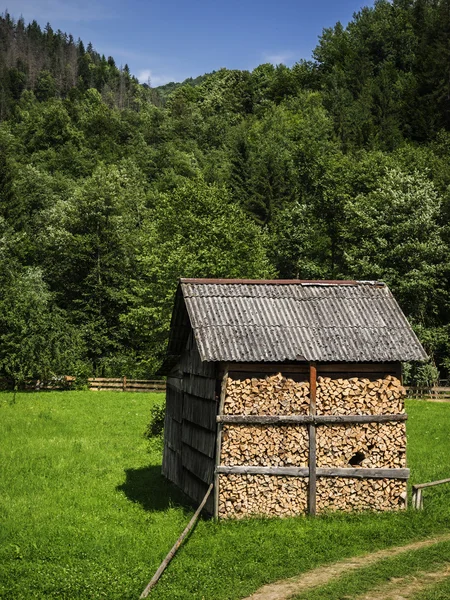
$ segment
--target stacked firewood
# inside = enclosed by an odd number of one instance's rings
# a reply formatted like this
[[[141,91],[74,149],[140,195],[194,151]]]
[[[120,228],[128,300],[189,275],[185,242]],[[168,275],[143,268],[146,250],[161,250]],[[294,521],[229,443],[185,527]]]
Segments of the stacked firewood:
[[[384,379],[371,380],[367,378],[333,379],[326,377],[318,377],[316,398],[317,414],[322,415],[329,415],[392,414],[400,414],[404,412],[404,402],[405,390],[398,379],[388,374]]]
[[[406,496],[407,486],[406,482],[401,480],[374,479],[333,478],[319,477],[317,481],[317,493],[316,500],[317,512],[336,511],[374,510],[383,511],[401,509],[406,508]]]
[[[219,475],[219,518],[241,518],[252,515],[260,515],[285,517],[305,513],[307,500],[307,481],[303,478],[283,476],[257,475]]]
[[[307,427],[299,425],[285,426],[275,425],[271,426],[225,425],[222,432],[221,465],[251,465],[274,466],[308,466],[308,434]]]
[[[309,381],[297,382],[278,374],[260,379],[256,378],[240,380],[235,380],[228,378],[224,408],[224,414],[249,415],[274,415],[309,414]]]
[[[317,468],[404,468],[406,464],[406,435],[404,422],[316,425]],[[308,467],[308,425],[273,425],[223,424],[220,464],[232,466]],[[258,514],[286,516],[305,512],[308,478],[292,476],[228,474],[220,475],[219,498],[219,515],[223,517],[239,517]],[[316,403],[318,415],[360,415],[403,414],[405,390],[398,379],[392,376],[373,380],[366,378],[353,378],[347,379],[319,377],[317,383]],[[223,414],[265,416],[288,415],[308,415],[310,410],[310,387],[307,381],[297,382],[280,374],[267,377],[238,380],[228,378]],[[317,478],[317,512],[332,510],[389,510],[405,507],[406,482],[402,480],[322,477]]]
[[[404,422],[395,423],[379,423],[344,425],[319,426],[316,433],[317,455],[317,467],[332,467],[345,468],[352,467],[375,468],[406,468],[406,430]]]

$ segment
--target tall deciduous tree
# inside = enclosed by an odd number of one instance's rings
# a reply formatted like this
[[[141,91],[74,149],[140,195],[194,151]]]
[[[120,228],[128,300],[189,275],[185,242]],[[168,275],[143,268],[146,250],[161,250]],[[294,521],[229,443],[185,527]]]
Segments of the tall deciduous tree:
[[[139,276],[133,284],[134,306],[123,320],[133,329],[140,356],[152,371],[160,360],[167,337],[176,285],[179,277],[200,277],[257,278],[274,276],[274,271],[266,256],[266,236],[251,219],[247,217],[240,207],[233,203],[226,188],[208,184],[200,178],[186,183],[169,194],[160,194],[155,199],[155,205],[143,226],[143,243],[139,261]]]
[[[102,363],[111,353],[120,349],[126,338],[127,333],[121,321],[121,316],[127,309],[130,280],[136,269],[136,256],[140,238],[140,230],[144,216],[144,184],[142,176],[131,161],[125,161],[119,166],[100,165],[91,176],[75,189],[72,196],[47,213],[50,224],[51,235],[41,241],[45,248],[45,264],[49,280],[61,306],[70,311],[73,321],[80,327],[89,349],[89,356],[97,370],[102,368]]]
[[[349,273],[357,279],[377,279],[386,281],[411,319],[418,325],[431,328],[449,316],[450,298],[446,284],[449,274],[449,250],[442,238],[442,230],[439,224],[442,200],[431,182],[419,173],[407,174],[397,169],[388,169],[378,188],[366,194],[362,194],[349,201],[347,206],[348,222],[346,230],[347,244],[346,256]]]
[[[74,374],[79,368],[84,349],[79,333],[68,321],[63,312],[52,304],[50,293],[42,278],[42,273],[37,269],[21,269],[13,263],[2,260],[0,267],[0,276],[2,287],[2,296],[0,300],[0,373],[13,381],[15,391],[27,378],[46,380],[65,374]]]

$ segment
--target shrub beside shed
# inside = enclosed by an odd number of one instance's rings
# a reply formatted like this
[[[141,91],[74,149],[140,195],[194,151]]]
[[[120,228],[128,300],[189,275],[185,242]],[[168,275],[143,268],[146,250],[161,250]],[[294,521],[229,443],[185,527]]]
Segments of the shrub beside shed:
[[[407,478],[404,391],[401,382],[401,362],[428,358],[389,290],[382,282],[271,281],[181,279],[176,295],[167,355],[161,372],[167,375],[167,390],[163,474],[195,501],[200,503],[210,483],[214,483],[214,492],[205,508],[216,517],[237,518],[254,514],[280,516],[336,510],[390,510],[405,507]]]

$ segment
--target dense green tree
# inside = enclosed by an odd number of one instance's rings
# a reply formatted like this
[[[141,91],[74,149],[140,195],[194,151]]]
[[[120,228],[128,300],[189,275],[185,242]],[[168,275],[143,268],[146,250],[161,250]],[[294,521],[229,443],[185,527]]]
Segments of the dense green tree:
[[[140,352],[140,359],[148,364],[151,372],[161,359],[169,327],[175,289],[180,277],[240,277],[249,278],[270,277],[275,274],[266,256],[266,236],[231,199],[225,188],[208,184],[199,178],[176,188],[171,194],[161,194],[155,198],[154,206],[144,224],[142,234],[142,247],[138,257],[139,267],[133,286],[133,307],[122,320],[132,329],[136,345]]]
[[[434,326],[449,315],[449,296],[446,284],[449,274],[449,250],[442,238],[442,231],[439,225],[442,201],[431,182],[419,173],[406,174],[396,169],[391,169],[386,172],[377,189],[367,194],[361,194],[347,203],[348,225],[346,230],[347,240],[346,258],[349,271],[354,277],[361,279],[380,279],[388,283],[404,309],[414,322],[424,327]]]
[[[302,201],[298,201],[277,212],[270,226],[271,240],[269,250],[271,261],[277,268],[280,278],[291,279],[327,279],[331,278],[329,261],[330,247],[330,241],[324,223],[316,218],[309,205]]]
[[[10,211],[14,209],[15,201],[13,187],[13,171],[9,154],[10,154],[8,146],[8,137],[7,134],[0,138],[0,207],[1,215],[7,219],[10,215]]]
[[[27,379],[36,379],[48,381],[52,378],[64,374],[76,374],[80,367],[84,349],[80,336],[75,328],[71,326],[63,312],[52,304],[51,297],[39,269],[28,269],[22,270],[12,263],[7,263],[3,260],[0,264],[0,277],[2,288],[2,296],[0,300],[0,374],[12,380],[15,390]]]
[[[134,97],[139,86],[137,81],[127,69],[121,70],[117,68],[113,60],[108,62],[98,54],[89,42],[86,50],[81,39],[75,44],[72,36],[59,31],[55,32],[48,23],[43,32],[35,20],[26,27],[22,18],[15,22],[7,12],[0,16],[0,97],[0,116],[4,118],[13,114],[14,104],[25,89],[33,90],[40,101],[45,101],[53,97],[66,97],[75,85],[81,93],[94,86],[99,92],[104,93],[106,88],[110,93],[113,105],[121,108],[132,105]]]
[[[45,70],[41,71],[37,79],[35,90],[35,94],[37,99],[41,101],[45,101],[56,96],[56,83],[54,78],[50,72]]]
[[[236,201],[245,207],[249,207],[249,199],[251,192],[251,175],[252,171],[251,164],[251,156],[249,136],[249,127],[247,121],[243,124],[239,125],[232,129],[229,135],[229,147],[228,158],[230,166],[228,180],[228,184]]]
[[[19,333],[39,289],[44,302],[36,310],[43,325],[34,338],[43,339],[49,319],[76,327],[83,343],[80,347],[89,368],[110,375],[151,374],[158,363],[166,339],[174,289],[179,276],[273,276],[311,278],[380,278],[388,281],[442,374],[450,369],[449,295],[450,243],[449,0],[380,0],[356,13],[346,27],[338,24],[324,31],[312,58],[292,66],[264,64],[250,72],[224,69],[159,88],[139,84],[127,67],[118,68],[113,58],[99,55],[93,47],[64,33],[3,15],[0,20],[0,261],[9,304],[4,306],[10,327],[17,312]],[[27,350],[30,363],[22,359],[19,376],[35,372],[33,352]],[[431,373],[428,367],[413,374],[423,379]],[[23,305],[12,297],[23,290]],[[17,346],[10,356],[21,355]]]
[[[41,238],[43,257],[48,280],[56,294],[59,305],[70,311],[73,322],[80,327],[89,349],[87,354],[97,370],[102,368],[102,361],[115,351],[119,350],[126,338],[127,332],[122,323],[121,316],[127,309],[130,280],[136,270],[136,255],[141,239],[140,231],[145,214],[144,181],[132,161],[125,161],[118,166],[107,167],[101,164],[67,199],[61,199],[58,205],[47,211],[47,230]]]

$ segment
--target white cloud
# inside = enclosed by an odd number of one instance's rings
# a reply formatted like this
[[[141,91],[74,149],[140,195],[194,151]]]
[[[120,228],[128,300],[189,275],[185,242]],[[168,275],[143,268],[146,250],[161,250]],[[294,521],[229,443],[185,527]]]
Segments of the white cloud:
[[[137,75],[137,77],[140,83],[148,83],[149,78],[152,84],[152,79],[151,74],[152,76],[151,70],[147,69],[143,70],[141,70]]]
[[[168,76],[163,74],[161,75],[155,74],[149,69],[143,69],[138,73],[137,77],[140,83],[147,83],[150,78],[150,83],[152,87],[157,87],[161,85],[165,85],[165,84],[170,82],[179,80],[179,78]]]
[[[273,54],[269,53],[264,53],[263,57],[265,62],[271,63],[275,65],[282,64],[286,65],[293,62],[295,58],[295,54],[291,51],[283,52]]]

